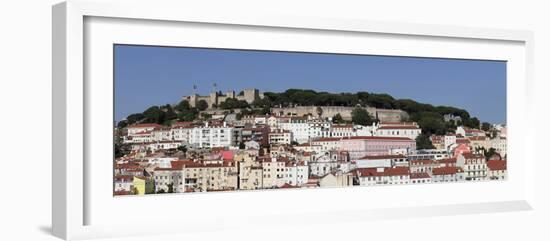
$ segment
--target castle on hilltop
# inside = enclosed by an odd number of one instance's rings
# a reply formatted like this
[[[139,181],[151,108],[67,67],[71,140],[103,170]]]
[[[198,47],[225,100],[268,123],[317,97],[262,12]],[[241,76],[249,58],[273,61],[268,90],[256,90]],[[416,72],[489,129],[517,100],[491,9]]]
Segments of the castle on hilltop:
[[[244,89],[241,93],[237,94],[233,91],[229,91],[224,94],[220,92],[213,92],[206,96],[201,96],[196,93],[188,96],[184,96],[182,100],[187,100],[192,107],[196,107],[198,102],[202,100],[206,101],[209,108],[214,108],[218,106],[229,98],[233,98],[239,100],[243,100],[250,104],[259,99],[263,99],[264,95],[257,89]]]

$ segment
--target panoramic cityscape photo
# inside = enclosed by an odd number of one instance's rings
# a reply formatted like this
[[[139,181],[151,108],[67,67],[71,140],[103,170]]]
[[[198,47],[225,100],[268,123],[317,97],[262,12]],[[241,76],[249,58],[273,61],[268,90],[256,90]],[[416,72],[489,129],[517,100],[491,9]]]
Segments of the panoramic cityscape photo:
[[[388,185],[420,185],[442,183],[507,180],[506,105],[506,61],[496,61],[275,51],[129,45],[114,44],[114,103],[113,192],[114,196],[226,191],[288,189]]]

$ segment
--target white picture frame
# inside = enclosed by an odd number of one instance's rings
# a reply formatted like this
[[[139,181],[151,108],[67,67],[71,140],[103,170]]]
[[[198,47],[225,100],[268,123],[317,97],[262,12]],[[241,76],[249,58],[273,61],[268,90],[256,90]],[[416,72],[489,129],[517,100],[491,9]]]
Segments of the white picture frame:
[[[203,224],[209,223],[209,228],[221,229],[236,226],[223,219],[221,215],[233,215],[235,223],[246,223],[253,226],[260,219],[262,224],[283,225],[288,218],[298,218],[307,222],[324,222],[320,218],[329,215],[336,220],[360,220],[522,210],[532,210],[534,199],[534,137],[532,120],[519,116],[529,116],[531,110],[520,106],[528,106],[532,98],[533,34],[527,31],[486,29],[478,28],[369,21],[345,19],[325,19],[258,14],[242,15],[209,15],[205,9],[187,9],[184,3],[156,1],[148,3],[130,3],[121,1],[101,2],[74,0],[55,5],[53,11],[53,167],[52,220],[53,234],[64,239],[76,239],[144,234],[200,231]],[[170,38],[179,35],[166,35],[164,40],[144,37],[131,31],[125,33],[123,29],[130,29],[127,24],[162,33],[165,24],[170,28],[179,28],[183,25],[200,24],[192,31],[211,31],[223,25],[223,31],[238,31],[231,28],[252,29],[249,34],[285,34],[287,30],[295,34],[303,34],[306,41],[312,32],[317,36],[329,35],[337,39],[356,34],[360,38],[366,34],[378,37],[415,41],[451,42],[457,46],[455,52],[408,45],[404,42],[380,53],[387,55],[416,55],[438,57],[503,59],[512,63],[508,75],[508,100],[509,144],[514,149],[511,153],[510,172],[517,172],[504,184],[485,183],[437,185],[422,189],[421,193],[427,197],[443,190],[453,190],[459,193],[471,192],[479,194],[493,189],[497,195],[480,198],[472,197],[457,200],[431,201],[413,200],[409,202],[393,201],[382,198],[371,202],[369,208],[361,207],[357,198],[344,189],[279,191],[212,194],[187,196],[176,195],[156,197],[113,198],[102,194],[101,185],[89,184],[94,175],[106,177],[99,167],[86,161],[90,146],[97,140],[87,139],[91,129],[96,128],[100,114],[95,115],[98,104],[105,104],[95,101],[97,93],[89,90],[103,87],[85,82],[85,78],[98,78],[86,75],[86,68],[102,68],[93,63],[106,57],[101,50],[103,45],[121,41],[125,43],[178,46],[182,43]],[[201,213],[182,207],[174,208],[173,215],[184,213],[197,219],[193,222],[181,221],[177,230],[171,225],[154,226],[146,230],[137,228],[135,223],[110,223],[104,218],[90,221],[90,217],[105,217],[120,205],[136,208],[158,204],[160,209],[174,204],[187,202],[193,205],[214,205],[216,200],[222,199],[241,204],[246,200],[261,201],[283,199],[290,196],[323,200],[334,195],[353,198],[345,209],[336,207],[316,212],[316,206],[283,212],[273,208],[258,212],[245,212],[207,213],[208,219],[200,218]],[[389,197],[398,197],[412,192],[414,187],[377,187],[371,192],[385,194]],[[284,50],[294,50],[291,45],[253,46],[249,43],[251,49],[274,48]],[[343,52],[354,52],[351,48],[346,50],[320,45],[317,51]],[[473,54],[461,48],[460,44],[473,49],[490,49],[484,53]],[[509,47],[506,54],[500,54],[498,43]],[[364,195],[366,190],[353,188],[355,195]],[[161,214],[149,214],[148,219],[162,218]],[[522,157],[522,162],[513,163],[513,156]],[[121,35],[109,34],[113,29],[121,30]],[[88,47],[93,48],[94,58],[88,60],[90,51]],[[212,42],[205,47],[222,46]],[[127,217],[130,209],[120,211]],[[225,47],[231,46],[245,48],[237,43]],[[85,24],[97,24],[88,29]],[[227,40],[237,40],[228,35]],[[95,37],[85,38],[92,33]],[[91,174],[91,170],[101,170]],[[95,44],[87,45],[90,40]],[[255,220],[247,222],[253,216]]]

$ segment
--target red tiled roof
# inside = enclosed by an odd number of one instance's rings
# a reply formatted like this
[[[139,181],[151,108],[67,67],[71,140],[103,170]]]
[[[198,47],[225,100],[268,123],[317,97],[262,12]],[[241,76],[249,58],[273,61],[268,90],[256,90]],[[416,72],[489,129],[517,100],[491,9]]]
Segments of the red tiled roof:
[[[428,173],[422,172],[420,173],[411,173],[410,176],[411,179],[415,179],[430,178],[430,175]]]
[[[465,132],[468,133],[480,133],[483,131],[476,129],[465,129]]]
[[[357,140],[378,140],[399,141],[412,141],[412,139],[404,137],[392,137],[372,136],[352,136],[350,137],[331,137],[317,138],[312,141],[313,142],[319,142],[336,141]]]
[[[505,170],[507,169],[507,165],[506,160],[490,160],[488,161],[487,162],[487,166],[489,169],[490,170]]]
[[[402,155],[367,155],[359,159],[359,160],[364,159],[372,160],[387,159],[393,159],[402,158],[406,158],[406,156]]]
[[[467,138],[471,141],[483,141],[487,139],[486,136],[474,136]]]
[[[461,154],[463,155],[465,159],[479,159],[486,158],[482,155],[480,154],[466,153]]]
[[[140,128],[153,127],[157,128],[155,127],[162,127],[164,126],[154,123],[141,123],[139,124],[135,124],[128,127],[129,128]]]
[[[456,143],[459,144],[469,144],[470,142],[470,140],[466,139],[462,139],[462,138],[460,139],[456,139]]]
[[[452,175],[454,174],[463,172],[461,168],[457,167],[438,167],[440,168],[435,168],[432,170],[432,174],[435,175]]]
[[[116,175],[114,178],[115,182],[119,181],[124,182],[133,181],[133,176],[129,175]]]
[[[436,161],[439,163],[449,164],[456,163],[457,161],[457,159],[455,158],[446,158],[448,159],[443,159]]]
[[[131,195],[131,192],[129,191],[116,191],[115,190],[114,195]]]
[[[414,165],[427,165],[434,164],[438,163],[434,160],[424,159],[426,160],[412,160],[409,162],[411,166]]]
[[[298,186],[294,186],[287,183],[286,183],[279,188],[298,188]]]
[[[358,176],[400,176],[409,175],[409,168],[407,167],[394,167],[392,168],[384,168],[383,172],[379,172],[378,173],[377,168],[359,168],[355,170],[358,174]]]

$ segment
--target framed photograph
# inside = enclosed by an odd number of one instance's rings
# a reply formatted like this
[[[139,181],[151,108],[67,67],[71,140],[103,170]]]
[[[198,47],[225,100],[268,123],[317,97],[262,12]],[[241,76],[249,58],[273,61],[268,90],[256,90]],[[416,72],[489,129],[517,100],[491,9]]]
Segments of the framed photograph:
[[[534,141],[530,105],[533,41],[531,32],[341,19],[321,19],[263,14],[212,16],[204,9],[189,9],[182,3],[141,3],[69,1],[53,6],[53,234],[64,239],[71,239],[182,232],[285,224],[287,220],[321,224],[342,221],[525,210],[531,210],[534,196]]]

